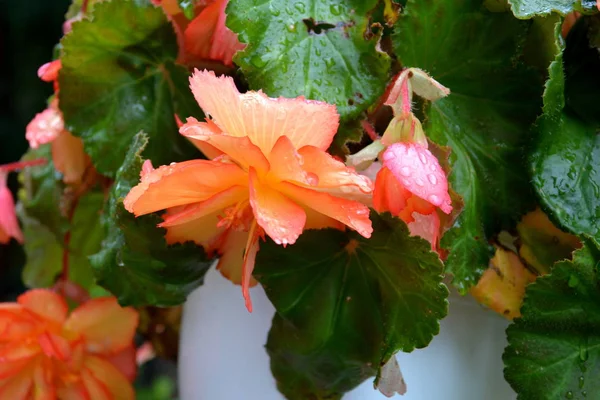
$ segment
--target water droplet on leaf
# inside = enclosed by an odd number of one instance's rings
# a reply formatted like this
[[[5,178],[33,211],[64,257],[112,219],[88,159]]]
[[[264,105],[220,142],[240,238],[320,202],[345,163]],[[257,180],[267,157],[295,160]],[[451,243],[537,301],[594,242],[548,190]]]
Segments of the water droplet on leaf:
[[[582,376],[580,376],[579,379],[579,387],[580,389],[584,387],[585,381],[584,377]]]
[[[267,62],[264,58],[259,55],[254,55],[256,56],[251,57],[250,61],[253,66],[257,68],[263,68],[267,63]]]
[[[330,6],[330,12],[334,15],[340,15],[342,10],[340,5],[335,4]]]
[[[301,13],[304,13],[305,11],[305,5],[302,3],[300,2],[296,2],[294,6],[297,11]]]

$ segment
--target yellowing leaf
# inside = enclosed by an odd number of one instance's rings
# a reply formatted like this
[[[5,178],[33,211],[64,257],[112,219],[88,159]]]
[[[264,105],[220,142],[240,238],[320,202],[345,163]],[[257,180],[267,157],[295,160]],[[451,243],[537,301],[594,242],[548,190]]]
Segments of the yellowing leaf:
[[[573,251],[581,247],[581,242],[577,237],[571,234],[564,232],[556,227],[542,210],[538,208],[524,216],[517,227],[522,244],[519,250],[519,254],[523,260],[533,267],[541,274],[548,273],[553,264],[559,260],[570,259]]]
[[[496,247],[496,251],[495,255],[491,260],[489,266],[476,286],[471,289],[471,294],[481,303],[509,319],[513,319],[520,316],[520,309],[525,292],[525,287],[536,279],[536,275],[527,270],[517,255],[512,252]]]

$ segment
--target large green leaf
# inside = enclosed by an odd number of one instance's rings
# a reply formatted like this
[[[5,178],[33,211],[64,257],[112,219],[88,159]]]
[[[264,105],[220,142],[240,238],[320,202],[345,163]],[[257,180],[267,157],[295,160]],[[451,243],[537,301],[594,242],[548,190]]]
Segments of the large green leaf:
[[[511,5],[512,11],[517,18],[530,18],[536,16],[541,16],[556,12],[560,13],[564,15],[570,12],[575,11],[586,12],[596,10],[596,0],[508,0]]]
[[[398,350],[409,352],[416,348],[426,347],[439,330],[439,320],[446,315],[448,289],[442,284],[442,266],[437,255],[431,252],[429,243],[419,238],[410,236],[404,223],[387,215],[382,216],[372,213],[374,232],[372,238],[367,240],[355,233],[334,230],[306,231],[294,245],[284,248],[269,241],[261,245],[254,276],[262,285],[277,311],[268,340],[267,349],[271,357],[271,367],[281,392],[291,399],[324,398],[337,398],[376,372]]]
[[[18,215],[23,225],[25,240],[26,263],[23,270],[23,282],[30,287],[51,287],[63,268],[65,251],[66,251],[69,270],[69,279],[86,289],[92,288],[95,281],[89,261],[88,256],[97,252],[104,235],[100,224],[100,220],[104,199],[103,193],[98,190],[93,190],[79,198],[75,205],[64,193],[65,188],[60,175],[54,168],[50,151],[50,145],[44,145],[37,149],[31,149],[22,159],[29,160],[43,157],[48,160],[46,165],[27,168],[20,174],[20,180],[23,186],[19,193]],[[71,221],[66,216],[66,208],[75,206]],[[68,247],[64,239],[68,231],[69,235]]]
[[[522,318],[515,321],[507,330],[509,344],[504,353],[505,377],[522,399],[557,399],[561,398],[574,399],[597,399],[600,392],[600,279],[598,268],[600,264],[600,249],[590,240],[584,248],[575,252],[573,261],[564,261],[555,265],[551,274],[542,277],[528,287],[522,310]]]
[[[524,149],[530,126],[539,111],[542,86],[537,75],[521,64],[519,51],[526,37],[529,22],[516,20],[510,13],[492,13],[483,8],[481,0],[458,0],[448,1],[408,1],[405,14],[397,23],[393,38],[396,51],[404,66],[422,68],[451,90],[451,95],[426,106],[425,112],[427,119],[424,127],[430,139],[439,144],[452,147],[450,185],[464,198],[464,209],[454,226],[443,238],[442,246],[450,250],[445,269],[454,276],[453,283],[463,293],[476,282],[487,267],[492,251],[488,240],[501,229],[511,227],[521,214],[531,207],[532,195],[524,161]]]
[[[62,39],[63,52],[60,76],[60,105],[67,127],[73,134],[83,138],[86,152],[90,155],[97,169],[106,175],[113,176],[121,164],[133,136],[142,129],[149,134],[150,140],[146,155],[159,165],[189,157],[195,150],[178,133],[174,114],[185,110],[183,117],[202,114],[199,107],[195,105],[188,86],[186,69],[174,64],[178,50],[176,38],[172,27],[162,10],[143,0],[113,0],[96,4],[91,18],[73,24],[73,31]]]
[[[379,35],[371,32],[370,12],[378,5],[378,0],[306,0],[300,1],[278,0],[231,0],[227,9],[227,25],[238,34],[241,41],[248,44],[245,50],[237,54],[235,60],[241,67],[252,89],[262,89],[271,96],[295,97],[301,95],[311,99],[321,100],[337,105],[342,119],[353,117],[373,103],[383,93],[389,74],[390,61],[388,56],[377,49]]]
[[[583,99],[574,97],[580,93],[599,93],[595,89],[600,87],[600,78],[597,73],[589,73],[600,68],[600,56],[596,49],[590,48],[587,35],[590,19],[585,18],[574,26],[567,40],[567,46],[563,54],[559,54],[556,61],[552,64],[550,77],[544,98],[544,113],[538,123],[538,137],[535,150],[531,157],[531,166],[533,177],[533,183],[543,204],[551,217],[564,227],[574,233],[589,235],[600,243],[600,162],[600,104],[591,98]]]
[[[132,187],[139,182],[139,174],[142,164],[141,153],[148,142],[147,135],[140,133],[133,138],[130,149],[122,166],[117,173],[116,180],[110,195],[105,224],[107,236],[100,251],[90,258],[99,283],[117,296],[121,304],[136,305],[150,305],[169,306],[183,303],[189,293],[202,283],[205,274],[211,264],[202,248],[189,243],[184,245],[167,246],[164,237],[165,230],[155,227],[162,220],[154,214],[137,218],[125,210],[122,201]]]

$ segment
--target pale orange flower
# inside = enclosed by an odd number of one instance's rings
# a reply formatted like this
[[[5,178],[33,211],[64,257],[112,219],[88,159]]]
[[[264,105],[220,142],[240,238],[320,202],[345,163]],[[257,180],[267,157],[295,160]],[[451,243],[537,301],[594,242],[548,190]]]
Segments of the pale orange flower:
[[[23,234],[19,226],[18,220],[16,215],[14,199],[10,190],[7,186],[7,173],[0,171],[0,244],[6,244],[10,242],[11,237],[16,239],[20,243],[24,242]]]
[[[431,242],[433,250],[437,250],[439,238],[440,219],[436,212],[436,207],[448,215],[452,210],[451,201],[448,191],[448,184],[446,176],[437,159],[428,149],[417,143],[394,143],[382,153],[383,165],[376,178],[373,202],[375,209],[379,212],[388,211],[397,216],[407,223],[412,234],[420,236]]]
[[[259,237],[265,233],[280,245],[293,244],[304,229],[348,226],[368,238],[372,232],[369,210],[362,202],[369,203],[372,191],[372,182],[335,159],[326,152],[337,130],[339,119],[335,106],[299,97],[295,99],[270,98],[261,92],[239,93],[231,77],[216,77],[213,72],[196,71],[190,80],[192,92],[201,107],[211,118],[204,123],[190,117],[180,131],[212,160],[194,160],[173,164],[155,169],[147,162],[141,173],[141,183],[132,189],[124,201],[125,208],[137,216],[168,209],[161,226],[167,228],[166,238],[169,243],[193,241],[204,246],[210,254],[215,251],[222,255],[218,267],[225,276],[237,283],[241,283],[247,307],[251,310],[249,291]]]
[[[135,352],[133,339],[138,321],[137,312],[131,308],[121,308],[114,297],[99,298],[88,301],[69,314],[65,300],[54,292],[44,289],[35,289],[20,295],[16,303],[0,303],[0,398],[15,400],[133,400],[135,396],[131,383],[136,375]]]
[[[233,65],[232,58],[237,51],[242,50],[245,46],[238,41],[237,34],[225,26],[226,17],[225,10],[229,0],[209,0],[197,2],[195,6],[195,16],[190,22],[185,17],[176,0],[153,0],[153,4],[162,6],[166,14],[172,22],[177,35],[180,48],[180,61],[185,63],[192,64],[202,61],[217,61],[228,67]]]

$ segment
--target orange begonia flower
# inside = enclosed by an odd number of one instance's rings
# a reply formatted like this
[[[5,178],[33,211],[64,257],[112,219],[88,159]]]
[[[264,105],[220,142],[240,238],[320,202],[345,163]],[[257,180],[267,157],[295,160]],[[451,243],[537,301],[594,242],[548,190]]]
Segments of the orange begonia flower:
[[[217,61],[228,67],[233,65],[233,56],[238,51],[246,47],[238,41],[237,34],[227,28],[225,23],[226,17],[225,10],[229,0],[209,0],[196,3],[195,10],[195,16],[192,21],[188,21],[176,0],[153,0],[153,4],[162,6],[165,13],[172,22],[177,35],[180,46],[183,50],[179,57],[181,62],[192,64],[201,61]]]
[[[67,400],[127,400],[136,398],[131,383],[136,375],[135,352],[133,339],[138,322],[138,314],[133,308],[121,308],[114,297],[97,298],[84,303],[69,314],[65,300],[55,292],[45,289],[35,289],[22,294],[15,303],[0,303],[0,398],[15,400]]]
[[[19,226],[17,217],[15,211],[15,203],[11,192],[7,185],[7,173],[0,171],[0,244],[6,244],[9,242],[11,237],[16,239],[20,243],[24,242],[23,234]]]
[[[326,152],[337,130],[339,119],[335,106],[301,97],[294,99],[270,98],[261,92],[239,93],[231,77],[216,77],[213,72],[196,71],[190,80],[192,92],[201,107],[211,118],[204,123],[190,117],[179,131],[213,160],[194,160],[173,164],[155,169],[147,162],[141,173],[141,183],[132,189],[124,201],[125,208],[137,216],[168,209],[161,226],[167,228],[166,238],[169,243],[193,241],[204,246],[209,253],[215,251],[222,255],[218,267],[225,276],[237,283],[241,283],[247,307],[251,310],[249,291],[259,237],[265,233],[280,245],[293,244],[304,229],[348,226],[368,238],[372,231],[368,206],[372,191],[372,182],[335,159]]]

